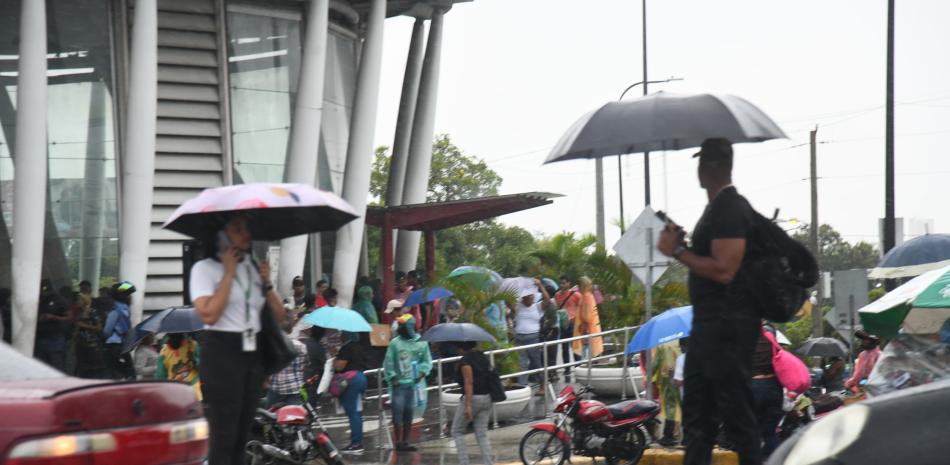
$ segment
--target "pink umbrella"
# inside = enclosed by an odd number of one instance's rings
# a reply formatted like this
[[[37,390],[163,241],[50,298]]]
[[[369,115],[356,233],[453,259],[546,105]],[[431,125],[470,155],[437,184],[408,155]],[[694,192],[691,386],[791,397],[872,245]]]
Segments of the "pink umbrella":
[[[254,183],[206,189],[196,197],[181,204],[162,227],[201,240],[210,240],[229,219],[238,214],[247,215],[249,228],[254,239],[269,241],[322,231],[333,231],[359,216],[351,206],[335,194],[303,184]]]

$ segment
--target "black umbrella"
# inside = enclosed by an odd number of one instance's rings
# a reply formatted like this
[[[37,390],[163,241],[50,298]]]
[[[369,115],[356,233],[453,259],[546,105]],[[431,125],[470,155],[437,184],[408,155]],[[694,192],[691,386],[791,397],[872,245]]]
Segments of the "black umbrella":
[[[798,353],[805,356],[824,357],[839,357],[843,358],[847,356],[848,352],[847,346],[842,342],[836,339],[828,337],[821,337],[817,338],[811,338],[805,341],[802,346],[798,349]]]
[[[128,333],[123,343],[123,353],[133,350],[143,340],[150,335],[160,333],[187,333],[201,330],[205,327],[192,306],[174,307],[159,311],[137,325]]]
[[[869,277],[878,279],[912,277],[920,275],[928,271],[942,268],[950,264],[950,234],[928,234],[913,239],[891,249],[881,260],[877,266],[870,271]]]

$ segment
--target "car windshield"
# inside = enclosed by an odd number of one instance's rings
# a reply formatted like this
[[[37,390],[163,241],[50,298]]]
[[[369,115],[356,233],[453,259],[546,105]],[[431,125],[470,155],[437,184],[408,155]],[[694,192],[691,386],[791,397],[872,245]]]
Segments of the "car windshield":
[[[21,354],[5,343],[0,342],[0,381],[21,381],[39,379],[61,378],[66,376],[65,375],[43,363]]]

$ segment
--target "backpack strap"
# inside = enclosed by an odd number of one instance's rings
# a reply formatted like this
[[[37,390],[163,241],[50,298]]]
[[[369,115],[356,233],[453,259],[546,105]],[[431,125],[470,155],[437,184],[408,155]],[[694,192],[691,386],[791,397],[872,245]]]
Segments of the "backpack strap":
[[[563,308],[566,303],[576,292],[575,290],[571,290],[567,297],[559,304],[558,309],[559,310]]]
[[[771,332],[763,328],[761,331],[765,338],[771,343],[773,351],[772,353],[773,357],[779,352],[783,350],[774,337]]]

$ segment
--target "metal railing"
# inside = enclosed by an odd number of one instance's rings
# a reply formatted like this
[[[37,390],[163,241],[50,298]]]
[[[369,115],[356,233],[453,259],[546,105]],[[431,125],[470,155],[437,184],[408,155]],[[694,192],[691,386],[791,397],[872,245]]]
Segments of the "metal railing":
[[[625,352],[632,333],[640,326],[632,326],[590,334],[503,349],[499,349],[485,352],[493,368],[495,367],[495,356],[540,348],[542,352],[542,368],[517,372],[500,376],[502,380],[541,373],[541,386],[544,398],[544,416],[548,415],[550,384],[549,371],[582,366],[586,365],[588,383],[590,381],[595,362],[613,359],[619,356],[622,360],[621,389],[621,399],[626,399],[630,375],[630,365],[627,361]],[[560,348],[562,344],[570,344],[578,340],[586,340],[588,346],[592,346],[593,338],[614,335],[621,333],[623,337],[619,352],[604,353],[596,357],[550,366],[548,358],[548,347],[553,346]],[[390,428],[386,419],[385,400],[389,395],[385,392],[384,367],[363,372],[368,376],[376,374],[377,380],[376,395],[363,397],[366,401],[377,400],[379,413],[379,444],[393,445]],[[446,417],[442,397],[443,390],[458,387],[458,383],[443,383],[443,364],[456,362],[462,359],[461,355],[433,360],[437,374],[437,384],[426,387],[426,396],[431,391],[438,391],[439,429],[439,436],[445,438]],[[494,402],[492,408],[492,420],[496,428],[499,426]],[[634,388],[634,396],[639,399],[640,395]]]

